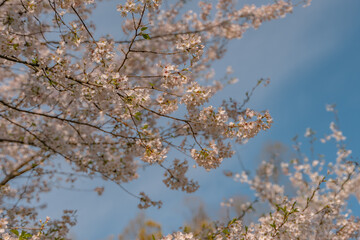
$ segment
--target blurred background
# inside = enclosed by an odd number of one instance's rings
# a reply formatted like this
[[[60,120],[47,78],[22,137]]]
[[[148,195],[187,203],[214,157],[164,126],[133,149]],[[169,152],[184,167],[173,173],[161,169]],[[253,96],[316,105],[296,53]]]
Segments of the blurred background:
[[[317,132],[318,139],[329,133],[329,124],[335,117],[324,109],[326,104],[336,104],[340,121],[340,127],[346,137],[347,147],[353,151],[352,157],[359,157],[360,131],[359,123],[360,111],[360,0],[314,0],[310,7],[304,8],[300,6],[294,9],[294,13],[284,18],[265,23],[257,30],[248,30],[242,39],[232,41],[224,58],[213,66],[217,77],[221,78],[229,65],[234,69],[233,76],[239,79],[236,84],[226,87],[216,95],[210,104],[219,105],[223,99],[233,98],[240,101],[245,98],[245,92],[250,90],[260,78],[271,78],[271,83],[266,87],[258,87],[247,106],[259,111],[268,109],[274,120],[272,128],[266,132],[262,132],[243,146],[236,146],[237,152],[232,159],[226,159],[220,168],[209,172],[198,168],[190,170],[190,176],[199,182],[201,188],[192,195],[167,189],[162,182],[163,172],[157,168],[149,168],[140,173],[140,178],[132,183],[122,185],[134,194],[144,190],[153,200],[163,200],[163,206],[160,210],[151,208],[141,213],[137,208],[138,200],[130,195],[114,184],[98,180],[80,180],[73,190],[55,189],[50,193],[43,196],[42,202],[48,202],[48,208],[42,212],[43,216],[59,217],[64,209],[76,209],[78,222],[71,232],[74,239],[88,240],[107,239],[112,236],[116,239],[130,221],[140,213],[140,219],[147,217],[161,224],[163,233],[167,234],[177,230],[186,222],[190,222],[194,212],[199,211],[214,220],[226,219],[226,210],[219,204],[233,197],[252,200],[253,196],[247,185],[234,182],[222,173],[227,170],[240,172],[246,170],[253,173],[260,162],[269,158],[275,153],[285,160],[290,160],[292,148],[291,138],[298,135],[305,152],[309,152],[308,139],[303,138],[306,128],[310,127]],[[99,4],[92,20],[97,25],[96,36],[101,36],[110,33],[116,38],[122,24],[113,25],[122,19],[116,11],[116,1],[106,1]],[[317,141],[314,145],[316,153],[324,154],[327,161],[334,161],[336,157],[335,143],[323,144]],[[239,7],[246,3],[253,3],[258,6],[269,1],[248,1],[239,0]],[[354,199],[350,202],[355,214],[359,215],[360,207]],[[98,186],[106,188],[103,195],[99,197],[93,189]],[[190,1],[189,8],[194,6],[197,1]],[[177,156],[169,155],[170,160]]]

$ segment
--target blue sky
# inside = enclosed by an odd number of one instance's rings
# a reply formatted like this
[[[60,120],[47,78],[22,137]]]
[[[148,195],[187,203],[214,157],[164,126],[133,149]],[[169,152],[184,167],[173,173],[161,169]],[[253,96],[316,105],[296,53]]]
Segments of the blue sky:
[[[311,127],[321,135],[329,133],[328,127],[333,118],[331,114],[325,111],[325,104],[337,103],[341,127],[347,139],[348,148],[353,150],[353,156],[359,156],[360,133],[359,121],[360,113],[360,0],[314,0],[309,8],[296,7],[294,13],[283,19],[272,21],[264,24],[257,30],[248,31],[242,39],[231,42],[225,58],[214,66],[216,71],[221,72],[229,65],[233,65],[234,75],[240,79],[237,84],[226,88],[216,96],[213,102],[216,106],[224,97],[232,97],[239,100],[243,99],[243,93],[251,88],[259,78],[271,77],[271,84],[265,88],[258,88],[248,106],[257,110],[269,110],[274,120],[273,126],[269,131],[261,133],[247,144],[239,147],[239,156],[247,168],[252,169],[259,158],[259,154],[263,146],[270,141],[280,141],[291,147],[291,138],[297,134],[303,136],[307,127]],[[49,202],[48,208],[43,214],[55,217],[61,213],[61,209],[78,209],[78,224],[72,231],[78,239],[104,239],[109,236],[119,234],[130,219],[134,218],[138,212],[136,200],[113,184],[99,181],[85,181],[80,184],[84,189],[92,189],[98,185],[104,185],[106,188],[103,196],[99,197],[93,192],[56,190],[44,196],[44,201]],[[181,192],[171,191],[162,185],[162,172],[155,168],[149,169],[139,180],[124,186],[135,193],[142,191],[148,192],[152,198],[163,200],[164,204],[162,210],[152,209],[146,211],[147,215],[162,224],[165,234],[178,229],[190,215],[184,204],[184,199],[190,195]],[[241,171],[237,157],[225,161],[221,168],[208,173],[198,170],[192,172],[192,176],[199,181],[201,188],[191,196],[202,198],[212,218],[217,219],[221,201],[232,196],[248,193],[247,187],[234,182],[223,176],[222,171],[228,169]],[[113,18],[118,19],[115,9],[108,6],[98,10],[94,19],[99,25],[97,35],[109,31],[105,23]],[[317,145],[319,152],[326,154],[328,160],[335,159],[336,155],[334,148]]]

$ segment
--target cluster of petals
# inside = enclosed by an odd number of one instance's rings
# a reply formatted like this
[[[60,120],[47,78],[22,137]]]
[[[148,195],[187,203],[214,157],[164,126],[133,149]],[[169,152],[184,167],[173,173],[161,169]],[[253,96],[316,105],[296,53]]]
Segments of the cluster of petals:
[[[144,6],[146,6],[150,9],[158,9],[162,2],[162,0],[127,0],[125,4],[121,4],[117,5],[117,11],[119,11],[120,12],[122,16],[126,17],[128,13],[139,13],[144,10]]]
[[[255,176],[251,177],[245,172],[239,174],[228,173],[227,175],[237,181],[248,184],[254,191],[257,198],[270,206],[270,213],[264,213],[255,222],[244,223],[242,217],[235,218],[226,224],[217,225],[213,232],[207,233],[209,239],[225,239],[229,240],[242,239],[252,240],[259,239],[340,239],[344,240],[360,238],[360,220],[358,216],[353,215],[349,205],[350,196],[355,196],[360,203],[360,191],[358,187],[360,182],[360,169],[358,164],[349,160],[349,151],[344,157],[326,165],[326,161],[317,159],[311,160],[304,155],[302,159],[295,159],[281,163],[281,167],[284,173],[289,179],[295,192],[291,194],[287,193],[284,187],[275,183],[272,177],[275,172],[275,165],[270,162],[262,162]],[[245,212],[254,209],[253,203],[248,202],[241,207]],[[230,209],[233,205],[233,199],[229,199],[221,205]],[[181,231],[168,236],[172,239],[182,239]],[[198,232],[198,235],[193,234],[193,239],[202,234]]]

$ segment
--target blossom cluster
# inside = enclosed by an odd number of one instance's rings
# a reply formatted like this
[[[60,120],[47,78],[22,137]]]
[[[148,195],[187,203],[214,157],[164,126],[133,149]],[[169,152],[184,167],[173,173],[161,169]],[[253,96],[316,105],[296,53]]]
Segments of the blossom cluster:
[[[162,2],[162,0],[140,0],[142,1],[136,0],[127,0],[125,4],[119,4],[117,7],[117,11],[119,11],[120,12],[122,16],[126,17],[128,13],[140,13],[146,7],[149,9],[158,9]]]
[[[186,174],[188,168],[187,161],[181,162],[179,161],[181,160],[176,159],[173,164],[173,168],[168,170],[169,171],[164,173],[165,177],[167,177],[167,178],[163,180],[164,184],[172,189],[177,189],[181,188],[182,191],[185,191],[189,193],[194,192],[199,188],[199,187],[198,183],[188,179],[185,175],[185,172]]]
[[[254,205],[257,201],[242,204],[243,215],[235,218],[226,224],[217,225],[206,239],[225,239],[229,240],[242,239],[336,239],[358,239],[360,235],[360,218],[353,214],[349,205],[349,198],[354,195],[360,204],[360,168],[358,162],[350,160],[349,155],[327,162],[323,159],[311,159],[302,153],[299,157],[291,160],[282,162],[281,167],[284,175],[287,176],[295,193],[291,194],[285,190],[284,186],[280,186],[271,179],[275,172],[275,165],[270,162],[263,162],[254,177],[250,177],[248,173],[227,173],[226,175],[237,181],[248,184],[254,191],[257,200],[270,206],[270,213],[264,213],[255,221],[245,224],[242,218],[252,210],[257,209]],[[177,232],[162,239],[183,240],[184,234]],[[200,239],[201,233],[186,233],[189,239],[193,240]],[[231,208],[235,202],[230,198],[228,202],[222,203],[223,207]],[[340,132],[338,126],[331,125],[330,129],[336,128]]]

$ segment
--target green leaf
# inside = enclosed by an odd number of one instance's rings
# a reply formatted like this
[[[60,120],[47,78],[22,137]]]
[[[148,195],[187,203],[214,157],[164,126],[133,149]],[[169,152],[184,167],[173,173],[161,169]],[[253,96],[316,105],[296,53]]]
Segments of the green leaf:
[[[143,129],[147,129],[148,128],[148,124],[146,124],[141,128]]]
[[[153,234],[152,235],[152,239],[155,240],[156,240]]]
[[[28,233],[25,231],[21,231],[21,235],[19,236],[19,240],[26,240],[32,237],[32,234]]]
[[[148,27],[143,27],[142,26],[141,31],[144,31],[148,29]]]
[[[231,220],[228,224],[229,225],[230,225],[236,222],[237,218],[235,218]]]
[[[141,112],[137,112],[136,114],[135,112],[134,118],[139,121],[141,120],[140,116],[143,114]]]
[[[38,58],[36,56],[32,61],[33,64],[37,65],[38,63]]]
[[[272,227],[275,229],[276,229],[276,225],[274,220],[272,224],[269,225]]]
[[[19,234],[18,230],[14,229],[12,229],[9,231],[17,236],[19,236]]]
[[[147,40],[151,39],[149,38],[151,37],[147,34],[142,34],[143,38]]]
[[[229,234],[229,229],[225,228],[222,232],[226,234]]]
[[[14,51],[15,50],[17,50],[19,46],[19,44],[17,43],[15,44],[13,44]]]

